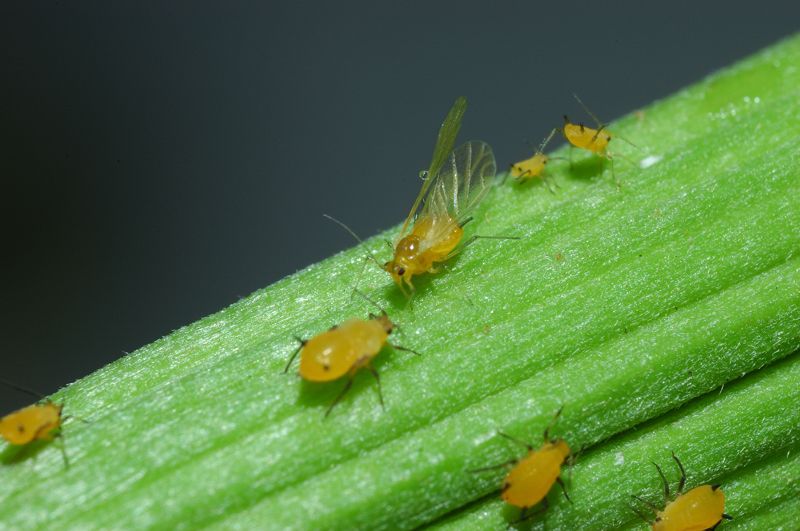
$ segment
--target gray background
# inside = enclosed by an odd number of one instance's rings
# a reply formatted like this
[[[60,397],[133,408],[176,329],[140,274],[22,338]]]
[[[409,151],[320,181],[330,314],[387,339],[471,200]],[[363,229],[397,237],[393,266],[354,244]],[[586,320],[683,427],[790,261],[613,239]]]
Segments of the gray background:
[[[460,137],[490,141],[502,166],[527,154],[526,138],[536,142],[567,113],[580,114],[570,94],[577,91],[601,118],[611,119],[660,98],[797,30],[800,10],[797,2],[646,3],[642,2],[411,2],[381,3],[227,2],[225,8],[201,2],[129,2],[127,6],[85,2],[12,2],[0,6],[0,51],[3,55],[0,94],[0,152],[2,256],[1,376],[48,393],[175,329],[234,302],[238,298],[352,244],[349,236],[320,216],[324,211],[348,221],[359,234],[368,235],[402,220],[417,190],[416,172],[427,165],[438,125],[456,95],[467,95],[470,107]],[[29,402],[30,398],[0,388],[0,411]]]

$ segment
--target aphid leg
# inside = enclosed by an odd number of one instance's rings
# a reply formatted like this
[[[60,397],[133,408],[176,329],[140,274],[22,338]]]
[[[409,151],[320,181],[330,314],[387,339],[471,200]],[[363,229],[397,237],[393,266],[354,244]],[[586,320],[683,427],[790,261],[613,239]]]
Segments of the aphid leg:
[[[515,177],[514,178],[515,183],[519,184],[523,182],[524,181],[526,177],[531,176],[532,174],[530,170],[525,170],[519,175]]]
[[[515,443],[524,447],[529,451],[533,451],[533,446],[528,443],[498,430],[497,434]]]
[[[421,354],[409,348],[389,343],[389,344],[393,349],[401,351],[405,351],[410,352],[418,356],[421,356]]]
[[[376,369],[371,365],[367,365],[367,369],[368,369],[375,379],[377,384],[378,392],[379,399],[382,409],[386,410],[385,409],[380,378],[378,373]]]
[[[546,176],[542,179],[550,193],[554,195],[556,194],[555,188],[560,188],[560,187],[556,181],[551,177]]]
[[[611,164],[611,169],[612,177],[614,180],[617,190],[621,189],[621,182],[618,178],[615,173],[614,164],[614,159],[611,155],[607,155],[607,157]]]
[[[62,458],[64,462],[65,468],[69,469],[70,465],[65,448],[65,438],[63,434],[63,430],[58,432],[58,433],[55,437],[59,439],[59,444],[58,445],[62,454]]]
[[[675,454],[676,453],[672,452],[672,456],[675,461],[680,469],[681,475],[677,491],[678,495],[682,494],[685,485],[686,479],[686,475],[685,470],[682,464]]]
[[[546,442],[550,442],[550,438],[549,433],[550,429],[552,428],[559,417],[563,409],[563,404],[557,411],[549,422],[544,431],[543,437]]]
[[[724,513],[721,515],[723,519],[728,520],[733,520],[733,517],[725,513]]]
[[[518,459],[511,459],[511,460],[495,465],[473,469],[467,471],[471,473],[476,473],[493,470],[510,466],[516,464],[518,461]]]
[[[546,511],[549,506],[549,500],[545,497],[541,502],[540,507],[535,511],[530,511],[530,508],[524,508],[520,513],[520,517],[513,523],[520,523],[527,520],[539,515]]]
[[[326,411],[324,416],[326,419],[332,410],[347,393],[351,387],[354,379],[353,375],[350,375],[345,385],[342,390],[336,397]]]
[[[464,228],[463,227],[474,219],[471,215],[470,217],[468,217],[461,222],[459,224],[460,228]]]
[[[668,482],[662,470],[659,465],[654,462],[651,463],[656,467],[661,478],[663,484],[664,496],[665,503],[670,501],[670,491],[669,487]]]
[[[86,424],[91,424],[91,422],[87,420],[77,416],[73,415],[66,415],[61,417],[61,421],[63,425],[67,420],[74,419],[78,421],[82,422]]]
[[[556,480],[561,487],[564,495],[568,501],[568,502],[572,504],[571,498],[569,496],[566,490],[565,485],[561,477],[560,476],[556,478]]]
[[[417,292],[413,284],[409,278],[404,278],[404,282],[408,285],[409,291],[404,290],[401,283],[401,290],[406,298],[407,298],[406,307],[413,310],[413,300],[416,296]]]
[[[298,354],[303,347],[306,343],[306,341],[302,339],[295,335],[295,339],[300,343],[300,346],[294,351],[289,360],[283,372],[284,374],[287,373],[290,367]]]

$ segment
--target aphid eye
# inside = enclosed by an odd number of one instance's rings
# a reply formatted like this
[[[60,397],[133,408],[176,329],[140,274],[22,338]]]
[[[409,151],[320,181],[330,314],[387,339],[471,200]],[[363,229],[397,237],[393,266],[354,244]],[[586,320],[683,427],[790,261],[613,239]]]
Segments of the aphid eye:
[[[397,269],[397,273],[399,276],[403,276],[405,273],[405,269],[401,267]]]

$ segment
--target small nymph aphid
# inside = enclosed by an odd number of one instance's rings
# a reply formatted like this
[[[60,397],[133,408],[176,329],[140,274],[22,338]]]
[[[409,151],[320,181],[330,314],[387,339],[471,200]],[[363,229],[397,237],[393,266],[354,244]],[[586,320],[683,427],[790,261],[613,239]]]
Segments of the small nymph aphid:
[[[554,483],[559,483],[566,498],[571,502],[561,476],[561,466],[567,461],[571,454],[569,446],[563,439],[555,438],[550,439],[549,432],[561,412],[560,408],[544,431],[543,443],[538,449],[503,432],[497,432],[501,436],[526,448],[528,452],[526,456],[520,459],[513,459],[499,465],[474,470],[474,472],[494,469],[513,465],[503,481],[501,492],[501,498],[509,504],[521,509],[518,521],[522,521],[544,511],[548,506],[547,495]],[[532,513],[527,512],[534,506],[541,502],[541,509]]]
[[[552,138],[557,129],[553,129],[531,157],[522,161],[511,164],[510,169],[511,176],[518,182],[526,182],[537,178],[542,180],[551,192],[554,192],[553,185],[545,172],[548,162],[554,158],[549,156],[544,153],[544,149]]]
[[[298,339],[300,346],[291,356],[285,368],[284,373],[288,371],[299,352],[300,356],[299,375],[305,380],[313,382],[328,382],[347,376],[347,382],[341,391],[327,409],[326,418],[333,408],[348,392],[359,369],[366,368],[377,381],[380,405],[384,406],[380,379],[377,371],[372,365],[372,361],[387,344],[396,350],[407,351],[417,354],[414,350],[389,343],[388,338],[396,326],[389,318],[385,311],[381,310],[380,315],[370,314],[368,319],[350,319],[308,340]]]
[[[618,187],[620,184],[614,171],[614,157],[608,149],[612,136],[606,127],[580,99],[577,95],[573,94],[576,100],[591,117],[598,128],[589,127],[581,123],[574,123],[570,121],[568,117],[564,115],[564,124],[561,130],[563,135],[570,145],[578,148],[583,149],[609,160],[611,164],[611,171]]]
[[[27,406],[6,415],[0,419],[0,436],[10,444],[18,446],[23,446],[38,441],[51,441],[57,437],[64,438],[60,428],[65,419],[62,415],[63,404],[58,404],[32,391],[3,380],[3,384],[41,399],[40,403]],[[61,450],[65,465],[70,466],[62,443]]]
[[[452,150],[466,107],[466,98],[460,97],[456,101],[441,126],[429,169],[423,173],[425,180],[393,246],[394,254],[392,259],[383,264],[383,269],[387,271],[402,291],[406,293],[406,286],[413,292],[412,277],[425,273],[435,273],[438,269],[436,264],[450,259],[478,238],[515,239],[502,237],[474,236],[462,243],[463,227],[472,219],[470,215],[486,195],[494,183],[496,168],[495,158],[490,145],[479,141],[470,141]]]
[[[681,476],[679,482],[676,496],[673,500],[670,495],[669,483],[660,467],[653,462],[663,483],[665,507],[661,510],[652,504],[637,496],[631,496],[648,507],[655,515],[655,520],[651,525],[653,531],[698,531],[714,529],[725,519],[729,520],[733,518],[724,513],[724,495],[719,485],[701,485],[683,494],[686,479],[686,475],[683,465],[673,452],[672,456],[680,471]],[[635,512],[644,520],[649,523],[648,519],[634,508]]]

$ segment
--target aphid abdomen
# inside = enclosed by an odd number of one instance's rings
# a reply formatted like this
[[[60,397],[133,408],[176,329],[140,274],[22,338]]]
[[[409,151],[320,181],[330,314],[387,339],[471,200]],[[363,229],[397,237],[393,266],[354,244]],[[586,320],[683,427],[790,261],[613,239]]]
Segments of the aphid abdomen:
[[[565,137],[569,143],[576,147],[587,150],[600,155],[605,154],[610,136],[605,130],[599,131],[597,129],[575,124],[569,123],[564,125],[563,131]]]
[[[61,424],[61,409],[59,405],[51,402],[28,406],[3,417],[0,421],[0,435],[12,444],[19,445],[27,444],[35,440],[52,440],[55,431]]]
[[[336,329],[325,332],[316,336],[307,342],[301,350],[300,367],[299,372],[302,378],[311,381],[323,382],[337,379],[346,374],[355,362],[357,356],[349,336],[342,333],[343,326]]]
[[[509,504],[522,508],[529,508],[537,504],[545,497],[560,474],[561,460],[556,454],[547,450],[536,450],[518,462],[506,477],[502,498]]]
[[[724,495],[719,488],[715,489],[708,485],[702,485],[683,494],[667,505],[660,515],[660,520],[653,525],[653,531],[703,530],[712,528],[723,518],[724,506]]]
[[[348,334],[351,340],[352,348],[359,353],[359,358],[362,362],[362,365],[367,363],[379,353],[383,347],[388,337],[386,331],[379,321],[375,319],[368,320],[358,320],[348,324],[347,328],[342,331]]]

